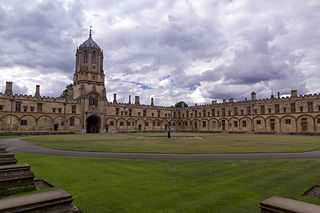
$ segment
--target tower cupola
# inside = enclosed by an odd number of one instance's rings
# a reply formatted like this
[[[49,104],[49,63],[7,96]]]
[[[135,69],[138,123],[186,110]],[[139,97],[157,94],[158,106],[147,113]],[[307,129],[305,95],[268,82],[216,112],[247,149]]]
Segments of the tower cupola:
[[[80,97],[80,92],[77,91],[83,84],[86,91],[92,91],[94,84],[96,89],[102,93],[104,87],[105,77],[103,67],[103,52],[97,43],[93,40],[91,27],[90,26],[89,38],[85,41],[77,48],[76,55],[76,66],[74,76],[74,98]]]

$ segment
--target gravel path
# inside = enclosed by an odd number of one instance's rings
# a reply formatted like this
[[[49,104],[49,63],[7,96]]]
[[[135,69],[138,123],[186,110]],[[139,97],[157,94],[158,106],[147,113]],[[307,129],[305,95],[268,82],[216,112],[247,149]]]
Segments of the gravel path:
[[[183,159],[187,160],[198,159],[268,159],[291,158],[320,158],[320,150],[307,152],[297,153],[262,153],[240,154],[166,154],[144,153],[122,153],[100,152],[71,151],[58,150],[52,149],[38,145],[34,143],[21,140],[25,137],[21,137],[19,138],[1,139],[0,144],[5,147],[8,152],[18,152],[34,154],[38,154],[54,156],[61,156],[84,157],[114,158],[129,159]]]

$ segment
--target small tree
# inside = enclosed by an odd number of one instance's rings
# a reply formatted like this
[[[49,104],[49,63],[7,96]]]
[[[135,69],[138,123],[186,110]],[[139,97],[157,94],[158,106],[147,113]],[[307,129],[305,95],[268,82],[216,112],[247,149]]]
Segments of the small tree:
[[[69,90],[71,90],[73,86],[73,84],[70,84],[66,86],[66,90],[65,88],[64,91],[61,93],[60,98],[67,98],[68,89]]]
[[[184,101],[181,101],[175,104],[176,109],[177,108],[181,108],[183,103],[185,107],[189,107],[188,106]]]

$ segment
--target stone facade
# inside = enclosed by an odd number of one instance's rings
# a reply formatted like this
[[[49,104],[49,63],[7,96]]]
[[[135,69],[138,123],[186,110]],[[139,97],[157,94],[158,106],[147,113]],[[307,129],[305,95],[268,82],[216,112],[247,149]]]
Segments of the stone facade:
[[[61,133],[65,132],[88,133],[151,131],[165,131],[169,129],[179,131],[228,132],[268,132],[297,133],[303,132],[314,133],[320,133],[320,94],[298,96],[296,90],[291,90],[291,97],[272,97],[268,99],[256,99],[256,94],[252,92],[250,100],[236,101],[231,98],[220,103],[214,101],[210,104],[177,108],[171,107],[155,106],[152,97],[150,105],[141,105],[138,95],[132,103],[129,95],[129,103],[118,103],[114,94],[114,101],[108,101],[106,97],[105,78],[103,67],[103,51],[93,40],[90,33],[89,38],[77,48],[76,57],[76,64],[73,87],[67,94],[65,98],[44,97],[40,95],[40,86],[36,85],[36,92],[34,96],[13,94],[12,87],[12,82],[7,82],[5,92],[0,94],[0,132]]]

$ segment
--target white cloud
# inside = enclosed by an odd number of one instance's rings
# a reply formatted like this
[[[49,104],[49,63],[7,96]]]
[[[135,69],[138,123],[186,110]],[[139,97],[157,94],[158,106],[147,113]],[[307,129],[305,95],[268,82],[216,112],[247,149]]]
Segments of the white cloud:
[[[275,1],[235,0],[210,0],[196,1],[172,0],[154,1],[144,0],[106,1],[98,0],[78,1],[74,0],[64,1],[30,1],[4,0],[0,8],[0,46],[0,65],[2,83],[6,80],[13,81],[22,93],[33,93],[34,84],[41,84],[42,94],[58,96],[72,79],[74,68],[76,47],[86,40],[89,26],[93,24],[93,38],[104,51],[105,60],[104,64],[108,100],[112,100],[113,93],[118,93],[118,100],[127,102],[130,94],[133,100],[135,95],[139,95],[142,103],[150,104],[150,97],[155,97],[155,103],[161,105],[173,105],[176,101],[183,100],[188,102],[209,103],[211,99],[227,99],[231,97],[238,99],[249,97],[252,90],[256,90],[258,98],[269,97],[272,90],[276,92],[287,93],[292,89],[297,89],[302,93],[318,93],[320,54],[320,33],[318,29],[320,5],[320,1],[284,0]],[[53,83],[43,83],[44,79],[49,79]]]

